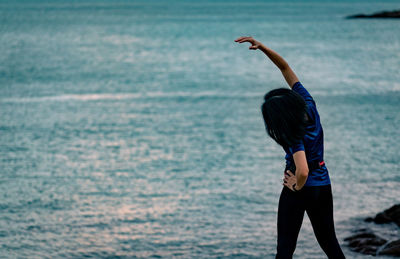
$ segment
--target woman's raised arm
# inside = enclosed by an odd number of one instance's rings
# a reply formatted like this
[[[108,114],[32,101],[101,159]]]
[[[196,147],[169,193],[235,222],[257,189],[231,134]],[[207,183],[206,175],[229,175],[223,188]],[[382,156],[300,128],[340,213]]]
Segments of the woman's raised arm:
[[[269,58],[281,71],[286,81],[291,88],[294,84],[295,83],[299,81],[299,80],[294,72],[290,67],[286,61],[276,52],[262,44],[262,43],[257,41],[251,37],[240,37],[234,41],[240,43],[248,42],[252,44],[248,49],[255,50],[259,49],[266,54]]]

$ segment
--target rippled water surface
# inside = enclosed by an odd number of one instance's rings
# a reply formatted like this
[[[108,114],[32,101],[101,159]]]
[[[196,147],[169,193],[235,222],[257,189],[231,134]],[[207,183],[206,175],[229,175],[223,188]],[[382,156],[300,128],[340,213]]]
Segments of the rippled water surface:
[[[0,6],[0,256],[8,258],[113,258],[154,257],[207,258],[236,257],[273,258],[276,244],[276,217],[284,160],[284,151],[266,136],[259,107],[266,91],[286,85],[280,73],[262,53],[248,50],[248,45],[238,45],[232,41],[240,35],[252,35],[284,56],[316,100],[325,134],[325,159],[332,181],[336,230],[340,244],[361,217],[373,215],[399,201],[399,177],[400,65],[400,20],[345,20],[346,15],[363,12],[367,13],[398,8],[396,1],[285,1],[275,2],[207,1],[161,1],[4,1]],[[306,215],[295,254],[296,258],[326,258],[315,239]],[[350,258],[365,258],[353,253],[343,246],[344,253]],[[392,238],[399,237],[399,232],[391,232]]]

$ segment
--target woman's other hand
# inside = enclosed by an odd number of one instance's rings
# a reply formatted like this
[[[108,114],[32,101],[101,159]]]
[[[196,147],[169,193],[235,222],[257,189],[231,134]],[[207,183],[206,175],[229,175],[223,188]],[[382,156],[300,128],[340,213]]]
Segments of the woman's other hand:
[[[262,44],[251,37],[249,37],[243,36],[238,38],[234,41],[240,43],[248,42],[252,44],[249,48],[249,49],[253,50],[257,50],[261,45]]]
[[[297,179],[295,175],[289,170],[287,170],[285,174],[285,176],[283,180],[284,181],[283,185],[287,186],[290,190],[294,191],[293,188],[293,184],[297,183]]]

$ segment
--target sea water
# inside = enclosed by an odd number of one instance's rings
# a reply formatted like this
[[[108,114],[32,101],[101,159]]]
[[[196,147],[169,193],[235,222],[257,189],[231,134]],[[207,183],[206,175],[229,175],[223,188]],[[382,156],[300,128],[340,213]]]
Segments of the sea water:
[[[399,201],[400,41],[400,21],[393,19],[344,19],[347,15],[397,9],[398,1],[99,1],[80,1],[0,1],[0,256],[6,258],[172,258],[273,258],[276,247],[276,216],[284,169],[284,150],[267,137],[260,110],[263,94],[274,88],[287,86],[280,72],[261,51],[248,50],[249,43],[239,44],[233,41],[240,36],[252,36],[283,56],[315,99],[324,129],[325,160],[332,182],[336,234],[348,258],[363,257],[350,251],[343,240],[363,217],[372,216]],[[309,219],[305,215],[295,254],[295,258],[326,258],[315,238]],[[387,230],[393,239],[399,237],[399,232]]]

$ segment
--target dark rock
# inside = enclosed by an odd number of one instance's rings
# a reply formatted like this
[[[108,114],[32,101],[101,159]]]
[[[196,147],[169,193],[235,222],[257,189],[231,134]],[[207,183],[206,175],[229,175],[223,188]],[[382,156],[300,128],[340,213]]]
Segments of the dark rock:
[[[400,228],[400,204],[395,204],[397,205],[394,205],[390,208],[385,210],[385,211],[379,213],[373,218],[369,217],[364,220],[368,222],[373,221],[378,224],[382,224],[386,223],[395,222]]]
[[[351,242],[355,240],[367,239],[368,238],[373,238],[377,237],[374,233],[367,231],[363,232],[361,231],[357,231],[362,233],[356,234],[354,235],[346,238],[343,240]]]
[[[391,217],[388,217],[390,216],[383,212],[382,213],[378,213],[375,217],[373,221],[378,224],[382,224],[387,223],[393,222],[392,221]]]
[[[370,217],[368,217],[364,219],[364,221],[369,222],[373,222],[374,220],[374,218]]]
[[[388,241],[378,236],[368,229],[361,229],[357,231],[357,234],[348,237],[343,240],[348,241],[348,246],[354,251],[370,255],[376,255],[377,252],[380,247],[386,243]]]
[[[400,239],[390,242],[383,238],[378,236],[369,229],[367,228],[360,228],[355,231],[355,234],[344,239],[348,244],[351,250],[361,253],[371,255],[385,255],[400,256]],[[368,217],[363,220],[369,222],[374,222],[380,224],[395,222],[400,228],[400,204],[397,204],[379,213],[374,217]]]
[[[389,243],[385,246],[384,247],[379,253],[379,255],[387,255],[400,256],[400,239],[393,241]]]
[[[400,18],[400,10],[396,10],[392,11],[385,11],[374,13],[370,15],[362,14],[358,14],[345,17],[349,19],[358,18]]]

